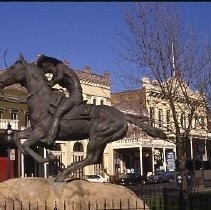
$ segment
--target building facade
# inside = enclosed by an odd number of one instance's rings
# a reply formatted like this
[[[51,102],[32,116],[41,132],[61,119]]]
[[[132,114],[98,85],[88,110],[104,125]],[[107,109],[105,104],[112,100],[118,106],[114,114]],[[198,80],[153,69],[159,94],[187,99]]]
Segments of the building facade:
[[[117,155],[114,172],[118,171],[131,170],[132,167],[134,171],[141,174],[154,173],[155,169],[174,170],[176,166],[173,163],[172,157],[176,159],[176,150],[174,129],[174,125],[171,110],[168,103],[162,95],[158,83],[147,78],[143,78],[143,89],[112,94],[111,97],[112,104],[117,108],[125,112],[148,117],[150,124],[155,127],[161,128],[167,133],[168,137],[166,141],[150,137],[145,134],[138,132],[138,128],[133,126],[131,133],[134,137],[129,136],[120,141],[114,142],[112,144],[115,151],[116,157]],[[210,149],[209,144],[210,134],[207,128],[207,113],[206,106],[200,104],[195,111],[191,126],[190,139],[188,143],[188,160],[207,161],[210,159]],[[188,124],[188,110],[183,99],[182,101],[178,95],[178,100],[175,101],[177,114],[180,121],[180,126],[181,130]],[[188,88],[189,93],[193,98],[197,98],[196,93],[192,91]],[[123,157],[128,153],[128,158]]]
[[[156,81],[151,81],[147,78],[143,78],[143,88],[138,90],[110,94],[110,79],[108,71],[101,75],[92,74],[91,68],[86,66],[81,70],[75,70],[80,79],[83,91],[83,99],[89,104],[114,106],[118,109],[124,112],[136,115],[141,115],[152,120],[149,122],[154,126],[163,129],[167,132],[169,138],[165,141],[158,138],[152,138],[142,131],[139,127],[129,124],[129,128],[126,137],[118,141],[107,144],[104,152],[102,164],[90,165],[73,174],[79,178],[86,174],[99,174],[105,176],[108,174],[113,175],[117,173],[135,172],[144,175],[151,173],[158,169],[171,170],[175,169],[176,148],[174,134],[169,132],[168,128],[172,128],[173,125],[171,113],[168,104],[162,96]],[[61,170],[74,162],[85,159],[88,139],[77,141],[63,141],[57,140],[55,146],[49,150],[57,157],[56,162],[41,164],[38,163],[28,156],[23,156],[17,149],[10,151],[13,155],[14,163],[14,177],[35,176],[39,176],[46,177],[57,174]],[[3,139],[9,121],[13,130],[21,130],[30,125],[26,101],[26,91],[22,88],[15,86],[5,90],[5,94],[0,95],[0,130]],[[196,112],[192,127],[191,136],[189,144],[189,159],[209,161],[211,157],[210,133],[206,129],[202,129],[201,124],[199,127],[198,120],[203,124],[203,128],[207,128],[207,116],[205,107],[199,106]],[[10,159],[10,153],[4,151],[9,151],[1,147],[0,156]],[[185,125],[187,118],[182,116],[179,108],[177,114],[181,119],[181,124]],[[48,150],[37,147],[37,151],[45,157]],[[185,107],[184,103],[178,103],[178,107]],[[48,73],[46,76],[51,79],[52,75]],[[62,88],[55,84],[54,89]],[[63,89],[64,93],[68,95],[67,91]],[[107,174],[104,173],[104,169],[107,169]],[[194,94],[190,89],[190,94]]]
[[[21,156],[20,151],[16,149],[15,145],[6,143],[7,139],[6,131],[7,129],[8,123],[10,124],[13,132],[17,132],[20,130],[25,128],[30,125],[28,109],[26,102],[26,91],[18,85],[13,85],[1,91],[0,96],[0,153],[0,180],[4,180],[10,177],[20,177],[21,173]],[[26,172],[27,170],[27,164],[26,166]]]

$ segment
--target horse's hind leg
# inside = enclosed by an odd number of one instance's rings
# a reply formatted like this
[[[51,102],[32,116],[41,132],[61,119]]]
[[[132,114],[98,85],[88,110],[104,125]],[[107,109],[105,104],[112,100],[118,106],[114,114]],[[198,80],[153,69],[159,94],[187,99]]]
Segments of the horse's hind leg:
[[[24,154],[26,153],[23,147],[23,144],[21,143],[21,139],[27,139],[30,135],[32,131],[32,129],[30,126],[29,128],[25,128],[27,129],[21,131],[17,133],[15,133],[14,138],[14,142],[21,152]]]
[[[103,125],[102,122],[96,121],[93,125],[91,131],[90,129],[90,133],[89,142],[87,146],[87,153],[86,158],[82,161],[75,163],[73,163],[70,165],[63,171],[59,174],[55,180],[56,181],[63,181],[73,172],[74,172],[79,169],[89,165],[101,163],[105,147],[106,147],[107,143],[109,143],[124,137],[127,131],[127,123],[125,119],[121,120],[118,121],[122,122],[117,124],[115,120],[108,121],[103,121]],[[110,123],[113,122],[113,124]],[[113,117],[112,115],[111,118]]]
[[[104,150],[106,146],[106,144],[102,144],[102,138],[95,138],[94,140],[92,139],[91,138],[87,146],[87,154],[84,160],[76,162],[74,162],[71,164],[65,169],[56,177],[55,181],[60,182],[64,181],[69,175],[77,170],[85,167],[86,166],[94,164],[101,163],[103,155]]]

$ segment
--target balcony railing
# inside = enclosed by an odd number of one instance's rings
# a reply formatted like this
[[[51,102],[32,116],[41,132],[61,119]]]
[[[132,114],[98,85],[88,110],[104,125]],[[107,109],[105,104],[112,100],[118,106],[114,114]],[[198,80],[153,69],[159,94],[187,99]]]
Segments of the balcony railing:
[[[7,126],[9,122],[13,130],[18,130],[19,129],[18,124],[19,124],[19,120],[4,119],[0,119],[0,129],[7,129]]]
[[[151,146],[158,147],[165,147],[167,146],[173,148],[175,147],[175,144],[172,142],[167,141],[157,138],[149,137],[151,136],[142,135],[142,136],[134,138],[124,138],[120,140],[112,142],[113,147],[119,147],[130,146],[134,147],[136,144],[136,146],[151,147]]]

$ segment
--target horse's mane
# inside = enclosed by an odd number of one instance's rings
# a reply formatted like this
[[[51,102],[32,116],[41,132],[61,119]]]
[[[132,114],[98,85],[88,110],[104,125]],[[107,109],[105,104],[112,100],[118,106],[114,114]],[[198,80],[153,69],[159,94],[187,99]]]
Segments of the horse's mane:
[[[15,64],[22,63],[23,63],[23,61],[19,59],[17,60],[16,60]]]
[[[47,85],[49,81],[48,81],[47,77],[46,77],[44,72],[42,70],[37,64],[36,62],[28,63],[29,62],[25,63],[21,60],[19,59],[14,63],[19,64],[17,63],[28,65],[28,68],[31,69],[35,68],[34,71],[35,71],[39,74],[40,74],[43,80]],[[29,67],[32,66],[32,68]]]

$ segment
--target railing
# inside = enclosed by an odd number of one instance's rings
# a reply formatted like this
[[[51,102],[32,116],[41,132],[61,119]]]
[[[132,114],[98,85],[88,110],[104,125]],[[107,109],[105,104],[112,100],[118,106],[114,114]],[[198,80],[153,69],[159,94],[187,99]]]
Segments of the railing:
[[[124,210],[128,209],[135,210],[196,210],[206,210],[210,209],[211,197],[211,191],[203,192],[197,192],[187,193],[187,192],[174,189],[164,189],[164,192],[162,196],[154,195],[143,195],[139,198],[144,202],[137,201],[133,202],[128,199],[120,200],[113,199],[109,200],[99,201],[75,202],[67,200],[68,201],[62,200],[49,202],[45,201],[41,202],[31,201],[18,201],[17,198],[14,200],[10,199],[0,204],[0,210],[13,210],[17,209],[22,210],[74,210],[95,210],[93,209],[100,210],[109,210],[113,209]]]
[[[136,210],[148,210],[153,208],[149,208],[147,202],[153,206],[156,203],[151,199],[148,200],[147,198],[142,200],[144,201],[143,202],[140,206],[140,202],[136,201],[132,203],[129,199],[123,201],[123,200],[105,200],[102,202],[97,201],[93,202],[90,201],[86,202],[71,202],[71,203],[67,201],[55,201],[51,203],[49,203],[45,201],[41,203],[34,201],[20,201],[14,200],[6,201],[2,204],[0,204],[0,209],[3,210],[13,210],[17,209],[22,210],[35,210],[33,209],[40,210],[92,210],[106,210],[110,209],[121,210],[129,210],[127,209]]]
[[[134,145],[138,145],[146,147],[154,145],[154,147],[158,147],[169,146],[173,148],[176,146],[174,144],[169,142],[170,141],[161,140],[163,139],[158,139],[143,135],[143,136],[138,137],[134,138],[124,138],[114,142],[112,142],[112,145],[117,146],[129,145],[134,146]]]
[[[141,142],[141,139],[139,138],[126,138],[119,140],[114,143],[117,144],[122,144],[133,143],[137,143]]]
[[[197,192],[196,191],[188,193],[187,191],[177,190],[176,189],[164,188],[163,196],[163,200],[164,206],[163,210],[208,210],[210,209],[211,199],[211,191]]]
[[[11,125],[13,130],[17,130],[20,128],[18,126],[19,120],[4,119],[0,119],[0,129],[7,129],[7,126],[9,122],[10,124]]]

